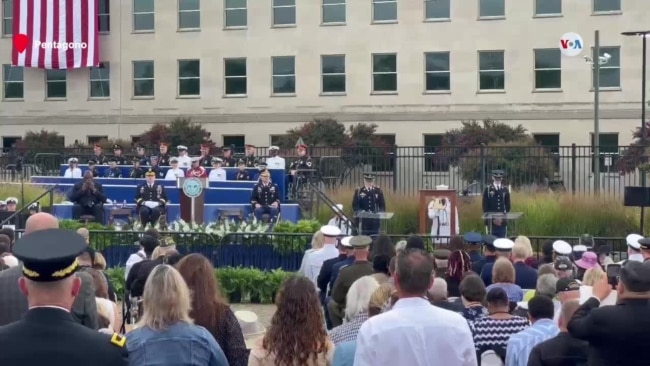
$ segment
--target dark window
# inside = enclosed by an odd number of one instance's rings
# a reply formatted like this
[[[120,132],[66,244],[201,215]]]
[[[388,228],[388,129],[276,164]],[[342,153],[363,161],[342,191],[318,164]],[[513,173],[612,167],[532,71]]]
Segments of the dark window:
[[[3,89],[3,99],[24,99],[24,68],[21,66],[13,66],[6,64],[2,65]]]
[[[375,136],[380,139],[382,143],[382,146],[372,149],[373,161],[372,160],[373,171],[382,172],[390,172],[394,171],[395,164],[394,164],[396,156],[395,157],[394,149],[396,138],[395,134],[380,134]]]
[[[279,135],[270,135],[270,145],[273,146],[278,146],[282,140],[286,138],[287,134],[283,134]]]
[[[98,31],[101,33],[109,33],[110,29],[110,4],[109,0],[99,0],[98,5]]]
[[[230,59],[224,59],[225,79],[225,95],[247,95],[247,67],[246,58],[232,58]]]
[[[561,53],[559,49],[534,49],[535,63],[535,89],[560,89],[562,86]]]
[[[505,0],[479,0],[479,18],[501,17],[505,17]]]
[[[621,11],[621,0],[593,0],[593,13],[604,12],[617,12]]]
[[[200,60],[178,60],[179,74],[179,96],[196,96],[200,95]]]
[[[425,19],[429,20],[442,19],[450,19],[451,17],[450,10],[451,0],[425,0]]]
[[[397,21],[397,0],[372,0],[373,22],[393,22]]]
[[[296,89],[295,60],[295,56],[284,56],[280,57],[272,57],[272,70],[273,74],[272,79],[273,79],[272,84],[273,94],[295,94]]]
[[[247,0],[225,0],[225,28],[240,27],[247,27]]]
[[[562,14],[562,0],[535,0],[535,16],[554,15],[558,15]]]
[[[345,55],[322,55],[321,60],[322,88],[322,93],[346,93],[346,78]]]
[[[396,54],[372,54],[373,70],[373,83],[372,87],[373,92],[397,92],[397,63]]]
[[[2,152],[6,153],[10,152],[11,149],[17,142],[22,140],[22,137],[6,136],[8,137],[2,137]]]
[[[553,157],[554,164],[557,170],[559,169],[560,157],[560,134],[534,134],[533,137],[537,144],[545,148]]]
[[[606,63],[600,65],[600,88],[620,88],[621,84],[620,65],[620,47],[600,47],[600,56],[606,57],[605,54],[610,56]],[[595,87],[595,67],[592,71],[592,87]],[[592,47],[592,58],[596,63],[600,58],[595,56],[595,51]]]
[[[273,25],[275,26],[296,25],[296,0],[272,0],[273,4]]]
[[[479,90],[504,90],[505,88],[504,51],[479,51]]]
[[[443,142],[443,134],[424,134],[424,168],[425,172],[449,172],[449,160],[445,153],[445,149],[442,148]]]
[[[2,36],[12,36],[13,18],[13,0],[2,0]]]
[[[224,135],[223,137],[222,135],[223,142],[223,146],[227,146],[229,147],[234,146],[234,150],[233,153],[239,153],[243,152],[245,144],[245,135]]]
[[[179,0],[178,21],[178,29],[200,29],[200,14],[201,16],[200,7],[200,0]]]
[[[154,61],[133,61],[133,92],[134,97],[153,97],[155,88],[154,81]]]
[[[90,98],[110,98],[110,67],[109,63],[101,62],[98,67],[91,67],[89,81],[90,79]]]
[[[601,133],[599,134],[600,170],[601,173],[612,171],[616,171],[616,167],[619,157],[619,142],[617,133]],[[593,144],[594,140],[594,136],[592,132],[591,137],[591,153],[593,157],[594,151]],[[594,168],[592,159],[592,173]]]
[[[449,52],[431,52],[429,53],[425,53],[425,91],[450,91],[450,56]]]
[[[155,27],[155,21],[154,0],[133,0],[133,30],[136,32],[141,32],[154,31]]]
[[[104,141],[108,140],[108,136],[94,135],[88,135],[87,138],[87,142],[90,146],[91,145],[98,143],[103,140]]]
[[[65,99],[67,96],[67,74],[65,69],[47,69],[46,72],[46,99]]]
[[[346,0],[322,0],[322,23],[327,24],[346,23]]]

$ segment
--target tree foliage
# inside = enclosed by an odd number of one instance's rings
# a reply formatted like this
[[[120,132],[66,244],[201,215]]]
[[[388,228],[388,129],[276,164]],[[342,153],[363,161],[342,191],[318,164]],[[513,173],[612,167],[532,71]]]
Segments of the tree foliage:
[[[192,122],[190,118],[176,118],[168,123],[159,123],[155,124],[147,131],[140,136],[140,143],[146,146],[154,146],[162,142],[167,142],[172,146],[185,145],[191,148],[196,148],[203,143],[213,144],[210,137],[210,133],[199,124]]]
[[[279,138],[278,146],[285,149],[294,148],[297,141],[301,138],[305,144],[311,147],[323,148],[378,147],[385,147],[386,144],[376,134],[377,124],[361,124],[351,125],[347,130],[345,125],[332,118],[316,118],[300,126],[289,130],[284,135]]]
[[[650,121],[646,123],[646,138],[647,140],[645,148],[642,144],[641,139],[642,135],[640,127],[637,127],[633,133],[633,137],[634,141],[627,148],[623,150],[617,164],[617,168],[622,175],[633,172],[638,168],[645,171],[649,171],[648,160],[649,152],[647,147],[649,146],[650,139],[648,131],[650,131]]]

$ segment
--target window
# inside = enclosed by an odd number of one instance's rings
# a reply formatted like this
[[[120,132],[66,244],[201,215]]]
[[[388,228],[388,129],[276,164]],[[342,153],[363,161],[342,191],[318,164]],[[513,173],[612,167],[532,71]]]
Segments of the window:
[[[272,84],[273,94],[295,94],[296,87],[295,64],[295,56],[283,56],[281,57],[272,57]]]
[[[246,58],[231,58],[229,59],[224,59],[224,63],[225,95],[247,95],[247,65]]]
[[[479,18],[501,18],[505,17],[505,0],[479,0]]]
[[[553,161],[556,169],[559,169],[560,155],[560,134],[533,134],[533,138],[537,144],[545,148],[553,157]]]
[[[63,99],[67,97],[67,74],[65,69],[53,69],[51,70],[46,70],[46,99]]]
[[[247,27],[247,0],[225,0],[225,27],[230,28]]]
[[[424,134],[424,172],[449,172],[449,160],[444,152],[443,145],[443,134]]]
[[[155,27],[155,23],[154,0],[133,0],[133,30],[136,32],[145,32],[154,31]]]
[[[136,145],[140,143],[142,140],[142,135],[132,135],[131,137],[131,141],[132,145]]]
[[[610,57],[606,64],[600,64],[600,88],[620,88],[620,47],[600,47],[600,56],[603,56],[608,53]],[[592,70],[592,87],[595,86],[595,68]],[[596,60],[600,59],[595,55],[595,51],[592,47],[592,59]]]
[[[178,21],[178,28],[181,30],[195,30],[200,29],[200,14],[201,16],[200,7],[200,0],[179,0]]]
[[[110,5],[109,0],[99,0],[98,5],[98,31],[101,33],[109,33],[110,29]]]
[[[6,64],[2,65],[3,81],[3,93],[2,98],[6,100],[13,99],[24,99],[24,68],[21,66],[13,66]]]
[[[535,16],[562,15],[562,0],[535,0]]]
[[[99,143],[103,140],[104,141],[108,140],[108,136],[104,135],[105,136],[92,135],[88,135],[87,138],[87,142],[89,145],[93,145],[97,143]]]
[[[6,153],[9,153],[12,147],[18,142],[22,140],[22,137],[14,136],[3,136],[2,139],[2,147],[3,147],[2,151]]]
[[[374,23],[389,22],[397,22],[397,0],[372,0],[373,21]]]
[[[296,24],[296,0],[273,0],[273,26],[287,26]]]
[[[451,19],[450,8],[450,4],[451,0],[424,0],[425,12],[425,20],[447,19]]]
[[[134,97],[154,97],[154,61],[133,61],[133,92]]]
[[[344,55],[322,55],[321,60],[322,93],[345,93],[346,91],[345,56]]]
[[[346,0],[322,0],[322,24],[338,24],[346,22]]]
[[[13,18],[13,0],[2,0],[2,36],[12,36]]]
[[[373,83],[372,88],[373,92],[397,92],[397,65],[396,54],[372,54],[373,70]]]
[[[534,49],[535,65],[534,64],[535,81],[535,89],[539,90],[548,89],[561,89],[562,86],[561,81],[562,77],[561,64],[561,53],[559,49]]]
[[[505,88],[504,51],[479,51],[479,90],[504,90]]]
[[[380,172],[390,172],[394,171],[395,165],[395,155],[394,150],[396,139],[394,134],[379,134],[375,136],[378,138],[380,146],[377,148],[371,149],[371,163],[373,167],[373,171]]]
[[[178,84],[178,92],[179,96],[200,96],[200,60],[178,60],[178,75],[179,79]]]
[[[245,143],[245,135],[224,135],[222,136],[223,142],[223,146],[225,146],[229,147],[233,146],[235,150],[233,153],[236,153],[244,149]]]
[[[89,81],[90,79],[90,98],[110,98],[110,68],[109,63],[100,63],[98,67],[91,67]]]
[[[621,12],[621,0],[593,0],[593,13],[610,12]]]
[[[425,91],[450,91],[450,57],[449,52],[431,52],[429,53],[425,53]]]
[[[600,171],[601,173],[605,172],[614,171],[618,172],[615,167],[618,163],[619,155],[619,148],[618,133],[599,133]],[[593,157],[594,151],[594,134],[591,133],[591,154]],[[592,173],[594,168],[592,159],[591,167],[592,165]]]
[[[281,134],[279,135],[270,135],[270,146],[279,146],[281,142],[282,141],[286,139],[289,135],[287,134]]]

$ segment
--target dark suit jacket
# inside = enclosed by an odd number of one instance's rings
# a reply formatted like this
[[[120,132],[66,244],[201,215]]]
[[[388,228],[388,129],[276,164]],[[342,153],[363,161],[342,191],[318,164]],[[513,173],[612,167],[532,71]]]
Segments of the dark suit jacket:
[[[568,325],[568,332],[575,338],[589,342],[589,366],[596,366],[645,366],[650,365],[650,353],[643,351],[647,344],[647,339],[650,339],[650,302],[646,299],[624,299],[614,306],[599,307],[599,301],[594,298],[590,298],[576,310]]]
[[[102,184],[95,181],[94,184],[96,189],[95,193],[82,191],[83,181],[75,183],[68,196],[69,200],[74,203],[79,204],[83,206],[89,206],[91,207],[95,204],[102,204],[106,202],[107,198],[103,192],[103,188]]]
[[[569,333],[563,332],[554,337],[536,345],[532,350],[529,356],[528,362],[528,366],[583,366],[587,365],[588,343],[571,337]]]
[[[22,275],[22,266],[20,265],[0,272],[0,308],[0,325],[6,325],[17,321],[21,319],[28,309],[27,299],[20,291],[18,285],[18,280]],[[94,287],[92,277],[87,273],[80,272],[76,274],[82,281],[80,292],[74,302],[72,310],[72,316],[75,321],[89,328],[94,330],[98,329],[97,310]]]
[[[71,315],[62,309],[52,308],[36,308],[28,311],[22,320],[9,325],[0,327],[0,343],[2,347],[0,354],[0,365],[37,366],[41,365],[92,366],[128,366],[127,353],[125,345],[120,346],[113,343],[110,336],[87,328],[75,323]],[[118,338],[116,343],[120,343]]]

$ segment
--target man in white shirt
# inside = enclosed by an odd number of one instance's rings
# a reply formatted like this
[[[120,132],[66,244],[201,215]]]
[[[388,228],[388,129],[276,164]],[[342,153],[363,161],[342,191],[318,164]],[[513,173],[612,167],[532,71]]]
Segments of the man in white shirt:
[[[324,261],[338,256],[339,252],[336,246],[337,244],[337,237],[341,235],[341,231],[338,227],[327,225],[320,227],[320,231],[324,234],[324,244],[322,248],[311,253],[306,259],[305,272],[305,276],[311,280],[316,285],[318,276]]]
[[[340,204],[336,204],[336,205],[332,207],[335,213],[334,217],[329,220],[328,225],[334,226],[338,227],[341,231],[341,235],[346,236],[351,235],[352,231],[352,223],[345,219],[339,214],[343,212],[344,205]]]
[[[70,157],[68,161],[69,166],[64,173],[64,178],[81,178],[82,176],[82,172],[80,168],[78,166],[78,159],[74,157]]]
[[[224,161],[220,158],[216,157],[212,159],[212,169],[209,174],[208,180],[211,182],[216,181],[226,181],[227,179],[227,175],[226,170],[221,167],[223,162]]]
[[[397,365],[420,366],[438,365],[477,366],[476,353],[472,335],[467,322],[460,314],[431,305],[424,296],[433,283],[433,260],[429,254],[421,250],[414,249],[397,255],[394,281],[399,299],[390,311],[370,318],[361,326],[358,335],[354,366],[390,366]]]
[[[172,157],[170,160],[170,165],[171,165],[170,169],[166,172],[165,180],[171,180],[176,181],[177,178],[180,178],[185,177],[185,172],[181,169],[179,167],[179,159],[176,157]]]
[[[286,165],[285,159],[279,156],[279,147],[277,146],[270,146],[268,149],[269,156],[266,160],[267,165],[268,169],[280,169],[284,170]]]
[[[177,148],[179,156],[178,157],[178,162],[180,167],[183,168],[189,168],[191,165],[191,159],[187,152],[188,148],[186,146],[182,145],[178,145]]]

